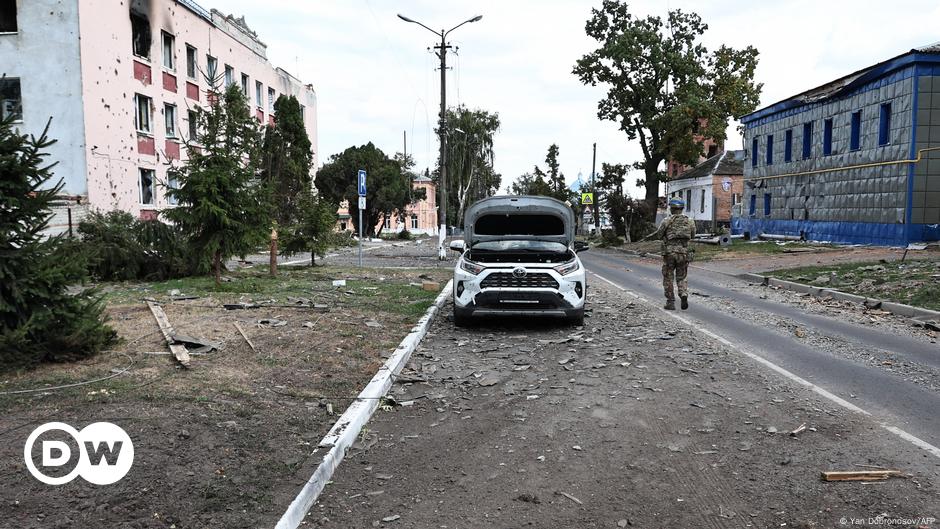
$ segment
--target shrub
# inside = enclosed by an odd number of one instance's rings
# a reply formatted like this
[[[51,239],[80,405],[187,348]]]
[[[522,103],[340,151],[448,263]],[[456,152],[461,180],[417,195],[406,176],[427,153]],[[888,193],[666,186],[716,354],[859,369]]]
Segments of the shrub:
[[[412,233],[406,229],[403,229],[402,231],[398,233],[397,238],[400,240],[412,240],[413,238]]]

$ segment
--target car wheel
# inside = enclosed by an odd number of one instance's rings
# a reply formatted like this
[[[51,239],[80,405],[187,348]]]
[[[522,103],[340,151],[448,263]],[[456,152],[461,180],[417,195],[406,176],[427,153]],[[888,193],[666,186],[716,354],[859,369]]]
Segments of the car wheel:
[[[574,326],[583,326],[585,317],[584,310],[583,308],[576,312],[568,315],[566,319],[568,323]]]
[[[453,319],[455,326],[460,327],[466,327],[470,325],[470,318],[467,314],[459,310],[455,305],[453,313]]]

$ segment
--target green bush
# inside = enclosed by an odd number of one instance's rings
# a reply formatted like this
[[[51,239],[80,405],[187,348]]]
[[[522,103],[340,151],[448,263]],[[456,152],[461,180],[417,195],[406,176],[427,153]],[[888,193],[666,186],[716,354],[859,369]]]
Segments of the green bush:
[[[52,205],[63,187],[62,179],[50,186],[53,166],[48,163],[46,149],[55,142],[47,139],[48,126],[38,137],[21,135],[14,129],[11,116],[0,121],[0,249],[0,370],[34,366],[40,362],[63,361],[91,356],[115,342],[117,337],[115,331],[106,325],[100,300],[94,291],[82,290],[75,293],[69,292],[86,278],[86,264],[74,241],[70,241],[62,235],[46,236]]]
[[[402,240],[412,240],[413,238],[412,233],[406,229],[403,229],[402,231],[398,233],[397,238],[397,239]]]
[[[87,257],[90,275],[100,280],[159,280],[190,275],[197,272],[205,272],[205,267],[201,271],[178,228],[156,220],[138,220],[128,213],[120,211],[113,211],[104,214],[92,213],[79,223],[78,230],[83,251]]]

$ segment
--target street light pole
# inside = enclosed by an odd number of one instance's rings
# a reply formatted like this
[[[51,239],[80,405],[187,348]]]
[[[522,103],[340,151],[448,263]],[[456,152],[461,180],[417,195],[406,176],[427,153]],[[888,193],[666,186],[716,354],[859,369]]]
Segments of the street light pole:
[[[459,24],[449,30],[436,31],[420,22],[398,14],[399,19],[422,26],[441,38],[440,44],[434,46],[440,60],[441,90],[439,134],[440,153],[439,157],[440,191],[440,202],[438,206],[440,219],[439,238],[439,259],[443,260],[447,257],[444,245],[447,226],[447,193],[446,126],[446,60],[447,50],[452,47],[446,43],[446,35],[465,24],[482,20],[482,15],[478,15]]]

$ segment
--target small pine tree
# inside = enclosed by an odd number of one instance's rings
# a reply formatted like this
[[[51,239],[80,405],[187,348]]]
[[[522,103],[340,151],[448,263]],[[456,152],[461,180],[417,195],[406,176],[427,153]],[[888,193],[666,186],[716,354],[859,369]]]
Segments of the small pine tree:
[[[187,143],[188,159],[184,165],[172,170],[179,184],[178,188],[168,190],[167,194],[177,199],[178,207],[163,212],[165,216],[178,225],[203,263],[210,262],[215,282],[220,284],[223,261],[235,255],[245,256],[265,241],[269,229],[266,187],[259,178],[261,131],[256,119],[251,115],[247,100],[236,85],[232,85],[209,108],[196,110],[199,135]]]
[[[62,235],[47,237],[43,234],[52,215],[50,211],[56,196],[65,184],[61,180],[54,186],[49,186],[53,165],[44,165],[48,153],[42,152],[55,142],[47,137],[49,124],[38,138],[19,134],[13,127],[12,118],[0,120],[0,369],[32,366],[41,362],[73,360],[93,355],[116,341],[117,334],[103,322],[103,307],[94,292],[88,290],[73,295],[68,293],[69,287],[80,284],[86,277],[86,264],[74,245]]]
[[[311,255],[311,267],[315,264],[316,255],[324,255],[330,246],[331,236],[336,224],[336,206],[329,203],[321,197],[316,197],[312,191],[308,190],[301,194],[296,204],[296,220],[282,231],[281,238],[283,242],[282,253],[289,255],[309,251]]]

